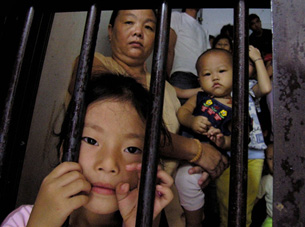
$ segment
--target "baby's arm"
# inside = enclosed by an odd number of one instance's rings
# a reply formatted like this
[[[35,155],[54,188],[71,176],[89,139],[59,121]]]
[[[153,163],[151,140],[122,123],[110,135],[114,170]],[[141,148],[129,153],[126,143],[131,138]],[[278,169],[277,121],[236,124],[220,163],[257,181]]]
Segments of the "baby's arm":
[[[78,163],[70,162],[64,162],[58,166],[43,180],[31,214],[27,227],[40,227],[47,226],[49,227],[62,226],[69,215],[76,209],[86,204],[89,199],[87,194],[91,191],[91,185],[85,178],[81,172],[82,171],[81,167]]]
[[[183,105],[183,106],[178,109],[177,115],[179,122],[186,127],[190,128],[195,132],[199,134],[201,134],[206,133],[211,124],[206,117],[200,116],[195,116],[192,114],[196,106],[197,95],[196,95],[192,97]]]
[[[141,168],[141,164],[133,163],[134,164],[127,165],[126,168],[129,171],[138,171],[138,187],[130,191],[129,184],[127,183],[121,183],[117,185],[116,190],[116,194],[118,202],[119,209],[124,223],[124,227],[134,227],[136,223],[136,219],[138,199],[138,194]],[[153,218],[155,218],[160,213],[162,209],[168,205],[173,198],[173,194],[170,188],[173,184],[173,180],[171,176],[170,176],[164,171],[159,167],[157,174],[158,182],[161,182],[156,185],[156,192],[155,196]]]
[[[231,146],[231,136],[227,136],[223,135],[223,134],[220,129],[216,128],[215,128],[211,126],[206,135],[212,142],[216,144],[216,146],[220,148],[225,150],[229,150]]]
[[[272,88],[270,78],[269,76],[260,52],[258,49],[250,45],[249,48],[249,55],[250,59],[254,62],[256,70],[258,84],[253,87],[253,91],[256,97],[258,98],[268,94],[271,90]]]

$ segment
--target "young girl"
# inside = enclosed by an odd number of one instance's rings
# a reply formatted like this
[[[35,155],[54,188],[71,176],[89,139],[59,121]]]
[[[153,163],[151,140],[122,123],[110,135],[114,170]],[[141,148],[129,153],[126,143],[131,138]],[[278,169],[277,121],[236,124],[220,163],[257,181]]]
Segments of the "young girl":
[[[202,141],[208,142],[210,140],[215,143],[218,147],[226,150],[230,148],[231,142],[231,126],[230,126],[232,111],[231,107],[232,77],[232,56],[230,52],[222,49],[210,49],[202,54],[197,61],[196,66],[200,84],[204,92],[198,92],[198,94],[190,98],[178,111],[177,115],[180,123],[186,127],[192,129],[190,132],[191,136]],[[201,174],[194,174],[190,175],[188,172],[191,166],[188,162],[179,167],[176,175],[175,182],[179,193],[181,204],[185,211],[186,217],[186,224],[188,227],[193,226],[200,226],[203,218],[204,193],[198,184]]]
[[[103,75],[90,82],[86,96],[86,113],[78,163],[66,162],[56,167],[43,181],[34,206],[23,206],[12,213],[3,221],[2,226],[56,226],[61,227],[69,215],[69,226],[135,226],[137,208],[138,188],[140,176],[142,152],[144,144],[145,124],[148,115],[149,93],[132,78],[112,75]],[[172,178],[159,168],[157,175],[160,183],[156,187],[156,192],[154,212],[154,217],[170,202],[173,196],[170,188],[173,182]],[[66,131],[64,122],[62,132]]]

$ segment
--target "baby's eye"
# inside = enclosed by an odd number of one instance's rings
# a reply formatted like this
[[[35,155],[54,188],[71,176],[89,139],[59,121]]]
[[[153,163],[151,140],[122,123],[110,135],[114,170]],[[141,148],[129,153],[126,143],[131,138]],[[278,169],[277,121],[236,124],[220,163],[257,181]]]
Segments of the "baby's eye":
[[[224,70],[219,70],[220,73],[223,73],[227,71],[223,69]]]
[[[82,140],[91,145],[98,146],[99,144],[98,143],[95,139],[88,137],[83,137]]]
[[[142,150],[136,147],[126,147],[128,148],[124,149],[124,151],[132,154],[141,154],[142,152]]]
[[[208,73],[204,73],[203,76],[210,76],[212,74]]]

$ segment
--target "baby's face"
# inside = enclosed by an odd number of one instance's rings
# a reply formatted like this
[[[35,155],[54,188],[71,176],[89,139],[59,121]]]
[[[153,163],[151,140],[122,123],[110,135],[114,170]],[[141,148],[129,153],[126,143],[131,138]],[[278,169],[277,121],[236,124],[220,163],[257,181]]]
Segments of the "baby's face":
[[[219,97],[230,95],[232,88],[232,73],[233,75],[232,67],[232,63],[225,53],[219,52],[210,52],[201,57],[198,63],[199,63],[198,73],[200,85],[204,91],[214,96]]]
[[[144,144],[145,124],[133,106],[128,102],[123,102],[108,100],[103,101],[99,101],[89,105],[86,114],[81,146],[80,151],[79,162],[82,167],[84,176],[92,184],[92,189],[89,195],[89,203],[84,207],[94,213],[101,214],[109,214],[118,210],[117,202],[115,194],[115,188],[119,182],[129,183],[131,189],[136,188],[138,181],[137,173],[133,172],[127,172],[125,167],[128,163],[141,162]]]

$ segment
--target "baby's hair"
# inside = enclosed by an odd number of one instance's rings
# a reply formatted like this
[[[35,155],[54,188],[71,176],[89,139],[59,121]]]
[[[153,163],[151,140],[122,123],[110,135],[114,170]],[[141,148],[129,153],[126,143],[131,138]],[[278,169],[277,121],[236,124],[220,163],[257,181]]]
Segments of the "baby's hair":
[[[233,57],[231,53],[227,50],[219,48],[212,48],[214,49],[209,49],[202,53],[198,58],[196,62],[196,68],[197,72],[199,72],[199,68],[200,66],[199,62],[201,58],[205,55],[209,53],[222,53],[226,54],[229,59],[233,65]]]
[[[89,81],[85,97],[85,109],[91,104],[98,101],[109,100],[120,102],[129,102],[136,110],[143,122],[146,122],[148,118],[150,109],[152,102],[151,94],[139,83],[135,79],[121,75],[107,74],[95,74],[90,77],[94,78]],[[68,125],[71,120],[69,114],[71,106],[71,102],[70,102],[67,113],[63,122],[60,134],[59,135],[59,142],[57,146],[58,153],[59,157],[62,144],[68,133]],[[162,121],[161,133],[164,140],[164,146],[168,139],[170,142],[170,137],[167,131],[163,122]]]

